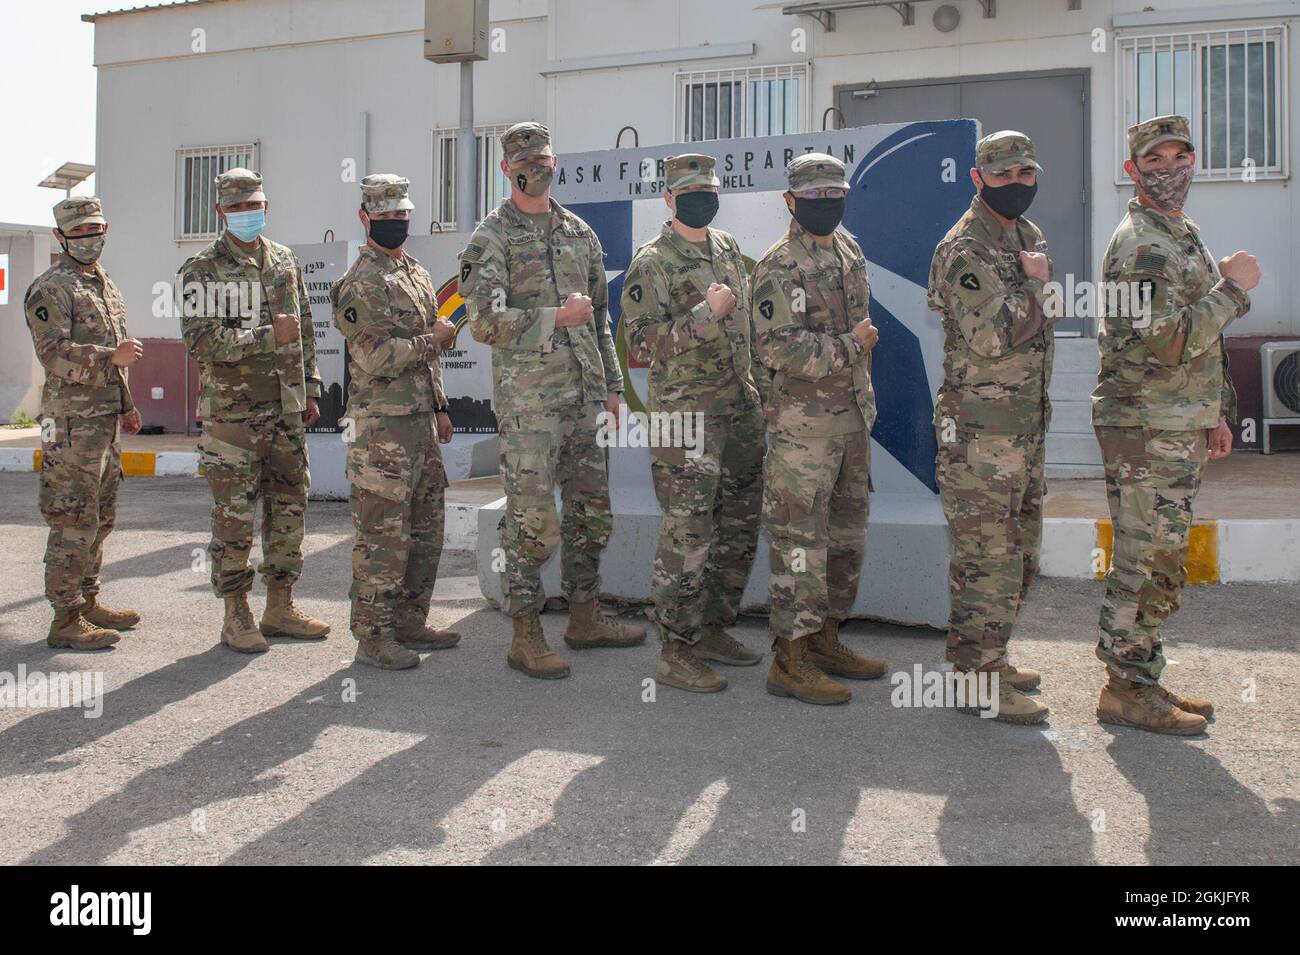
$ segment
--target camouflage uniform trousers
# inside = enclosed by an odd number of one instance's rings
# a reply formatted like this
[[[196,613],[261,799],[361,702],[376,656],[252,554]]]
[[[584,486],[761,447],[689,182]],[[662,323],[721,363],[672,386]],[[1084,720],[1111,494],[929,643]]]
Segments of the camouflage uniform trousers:
[[[775,638],[797,639],[819,631],[827,618],[842,620],[848,616],[857,593],[864,554],[869,505],[870,436],[864,431],[843,435],[820,437],[769,432],[763,477],[763,524],[771,537],[769,597],[770,607],[769,628]]]
[[[505,560],[503,579],[504,612],[513,618],[531,609],[540,610],[544,600],[541,581],[541,568],[562,543],[561,572],[563,594],[570,602],[591,600],[599,594],[599,559],[612,531],[605,449],[597,443],[597,415],[604,409],[601,403],[576,404],[560,409],[517,415],[502,415],[499,420],[501,458],[507,501],[501,524],[501,537]],[[561,490],[562,522],[556,511],[554,489],[558,482]]]
[[[357,445],[352,452],[366,455],[370,466],[396,479],[384,482],[382,492],[352,484],[351,507],[356,535],[352,554],[351,629],[355,637],[391,636],[407,622],[417,627],[427,621],[444,539],[444,500],[448,483],[437,438],[436,418],[431,412],[392,416],[368,416],[358,427]]]
[[[1099,621],[1101,634],[1096,654],[1116,677],[1143,683],[1157,683],[1165,662],[1162,651],[1161,626],[1178,608],[1187,573],[1185,563],[1192,520],[1192,508],[1208,458],[1208,432],[1204,430],[1177,431],[1124,427],[1095,427],[1102,452],[1113,531],[1112,564],[1106,576],[1107,586]]]
[[[54,417],[53,441],[42,445],[38,507],[50,528],[45,559],[45,595],[56,611],[76,607],[98,595],[104,541],[115,525],[117,497],[122,475],[117,413],[90,417]]]
[[[300,577],[303,561],[304,519],[310,479],[304,431],[300,413],[280,414],[278,402],[272,408],[239,421],[205,421],[200,442],[200,464],[213,494],[212,537],[208,551],[212,562],[211,581],[216,596],[223,597],[249,592],[255,574],[249,563],[257,498],[262,497],[262,573],[265,583],[292,586]]]
[[[963,670],[993,669],[1006,663],[1006,649],[1017,616],[1039,568],[1042,531],[1042,503],[1045,490],[1043,435],[959,434],[957,440],[945,442],[940,434],[936,474],[949,531],[951,555],[949,573],[951,607],[946,659]]]
[[[704,428],[694,448],[652,448],[651,470],[655,491],[663,514],[652,580],[652,618],[658,625],[664,640],[698,641],[701,626],[727,627],[735,622],[756,549],[761,501],[764,425],[761,412],[757,407],[729,414],[704,414]]]

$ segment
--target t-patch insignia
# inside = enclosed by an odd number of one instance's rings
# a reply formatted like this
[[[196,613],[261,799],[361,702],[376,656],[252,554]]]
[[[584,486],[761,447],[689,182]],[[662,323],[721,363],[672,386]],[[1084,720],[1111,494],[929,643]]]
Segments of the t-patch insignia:
[[[35,316],[42,322],[48,322],[48,309],[44,306],[38,306],[34,312]]]
[[[461,265],[460,276],[460,282],[465,282],[468,278],[472,269],[472,263],[464,260]]]
[[[635,284],[628,289],[628,294],[634,303],[640,303],[642,299],[642,288],[640,284]]]
[[[344,315],[345,320],[351,323],[355,323],[357,320],[357,313],[355,307],[350,307],[345,310]]]
[[[978,291],[982,288],[978,278],[973,272],[967,272],[961,276],[959,283],[962,287],[972,291]]]
[[[765,320],[771,320],[774,312],[774,306],[771,299],[764,299],[759,306],[759,310]]]

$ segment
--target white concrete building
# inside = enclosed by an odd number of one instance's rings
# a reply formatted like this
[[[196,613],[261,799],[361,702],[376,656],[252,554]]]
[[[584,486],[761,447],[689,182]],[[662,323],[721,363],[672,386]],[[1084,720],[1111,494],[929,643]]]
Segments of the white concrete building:
[[[1032,216],[1046,231],[1060,273],[1090,278],[1132,191],[1122,172],[1124,128],[1138,118],[1181,110],[1194,119],[1202,169],[1188,206],[1217,255],[1243,247],[1259,255],[1265,275],[1250,314],[1233,326],[1233,335],[1300,336],[1295,232],[1300,206],[1290,188],[1289,144],[1298,106],[1289,31],[1300,18],[1300,0],[947,0],[827,2],[728,0],[491,0],[492,57],[475,66],[475,117],[485,133],[526,118],[547,122],[560,153],[609,148],[623,126],[635,127],[642,145],[817,130],[833,106],[847,125],[970,116],[990,128],[1020,127],[1036,139],[1047,172]],[[452,223],[449,134],[458,123],[458,67],[432,64],[422,58],[424,4],[417,0],[195,0],[168,6],[94,14],[98,96],[97,184],[114,229],[104,260],[128,300],[132,330],[141,336],[176,337],[176,320],[151,314],[155,288],[211,236],[209,181],[217,163],[251,162],[265,174],[270,204],[268,235],[291,244],[358,237],[356,180],[368,171],[398,171],[410,177],[420,222]],[[1095,346],[1081,341],[1058,362],[1059,429],[1079,433],[1078,455],[1096,455],[1083,400],[1095,374]],[[480,211],[497,200],[496,174],[482,176]],[[495,171],[495,140],[488,136],[484,168]],[[1091,335],[1090,322],[1077,322],[1069,330]]]

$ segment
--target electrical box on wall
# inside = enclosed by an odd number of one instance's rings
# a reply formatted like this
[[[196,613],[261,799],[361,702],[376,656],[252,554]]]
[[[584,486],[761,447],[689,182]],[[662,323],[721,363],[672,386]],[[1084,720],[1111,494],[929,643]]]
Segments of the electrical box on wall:
[[[449,63],[488,59],[489,0],[425,0],[425,24],[424,57],[436,63]]]

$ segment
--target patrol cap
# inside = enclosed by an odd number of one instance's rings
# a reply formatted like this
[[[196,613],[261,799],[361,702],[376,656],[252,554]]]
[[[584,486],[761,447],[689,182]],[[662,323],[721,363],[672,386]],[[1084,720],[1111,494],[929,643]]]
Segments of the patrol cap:
[[[225,206],[246,202],[266,201],[266,197],[262,189],[262,176],[248,169],[241,167],[234,167],[218,175],[215,180],[218,196],[218,205]]]
[[[509,127],[501,137],[502,151],[507,162],[515,162],[534,156],[543,155],[552,142],[547,126],[534,122],[522,122]]]
[[[96,197],[71,197],[63,200],[56,204],[53,209],[57,227],[65,233],[82,225],[91,224],[105,225],[106,221],[102,213],[101,200]]]
[[[1041,172],[1042,168],[1037,160],[1034,146],[1029,137],[1020,132],[1012,130],[1002,130],[983,137],[978,143],[976,149],[976,165],[978,169],[994,173],[1001,173],[1023,166],[1029,166]]]
[[[673,192],[696,186],[706,186],[719,187],[720,181],[714,173],[715,161],[713,157],[701,154],[682,154],[664,159],[666,187]]]
[[[1190,148],[1195,148],[1191,137],[1189,120],[1185,117],[1177,115],[1166,115],[1152,118],[1129,128],[1127,132],[1130,155],[1135,158],[1140,158],[1156,146],[1166,142],[1175,141],[1186,143]]]
[[[363,206],[366,212],[375,214],[414,209],[414,205],[409,199],[409,183],[407,179],[394,174],[371,174],[361,180],[361,187],[363,198]]]
[[[848,189],[849,185],[845,178],[845,167],[840,161],[829,155],[818,153],[807,153],[796,157],[787,165],[786,170],[789,191],[796,193],[810,189],[831,188]]]

